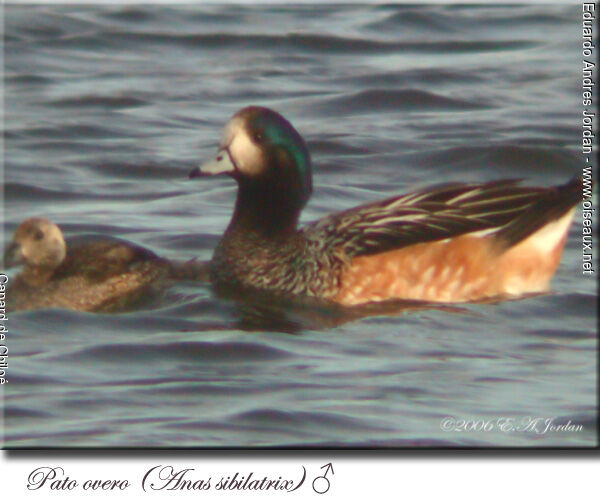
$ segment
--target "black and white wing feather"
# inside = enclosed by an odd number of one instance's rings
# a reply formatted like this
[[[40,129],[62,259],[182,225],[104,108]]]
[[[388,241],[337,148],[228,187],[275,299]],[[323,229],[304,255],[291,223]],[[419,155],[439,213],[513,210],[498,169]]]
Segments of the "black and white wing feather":
[[[505,247],[509,247],[526,237],[550,221],[558,218],[581,200],[581,179],[576,178],[565,185],[552,188],[521,187],[518,180],[508,180],[494,181],[481,184],[447,184],[365,205],[326,217],[305,227],[305,234],[325,240],[328,246],[342,247],[348,256],[370,255],[415,244],[436,241],[478,231],[485,231],[496,236]]]

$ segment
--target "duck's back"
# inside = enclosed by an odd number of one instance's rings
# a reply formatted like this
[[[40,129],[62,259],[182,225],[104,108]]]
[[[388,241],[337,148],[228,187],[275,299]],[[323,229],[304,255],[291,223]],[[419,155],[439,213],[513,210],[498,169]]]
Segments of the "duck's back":
[[[328,248],[342,248],[348,260],[339,276],[339,287],[332,300],[345,305],[392,299],[422,300],[432,302],[464,302],[544,292],[559,263],[568,230],[577,204],[581,198],[581,179],[576,178],[564,185],[548,188],[518,186],[515,180],[494,181],[482,184],[448,184],[366,205],[330,216],[308,227],[307,231],[329,241]]]
[[[105,312],[125,310],[136,305],[154,295],[165,287],[170,274],[170,264],[165,260],[158,257],[151,251],[119,240],[103,239],[87,243],[75,241],[69,244],[66,257],[61,265],[51,273],[33,280],[24,275],[18,276],[7,292],[8,308],[12,311],[56,307],[85,311]]]
[[[345,305],[393,299],[423,300],[433,302],[465,302],[509,295],[514,296],[545,291],[559,262],[574,209],[581,196],[581,180],[575,179],[566,185],[553,188],[520,187],[515,180],[498,181],[481,184],[449,184],[365,205],[332,215],[308,225],[293,235],[268,239],[246,231],[243,226],[228,230],[216,250],[211,264],[213,282],[270,291],[323,298]]]

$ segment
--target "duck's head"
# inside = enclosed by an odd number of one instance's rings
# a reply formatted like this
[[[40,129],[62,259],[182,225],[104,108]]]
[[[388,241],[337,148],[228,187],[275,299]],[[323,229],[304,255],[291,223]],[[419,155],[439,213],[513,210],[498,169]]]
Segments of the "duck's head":
[[[58,226],[46,218],[31,218],[22,222],[18,227],[6,251],[5,258],[5,264],[6,268],[18,265],[23,265],[27,267],[40,268],[51,270],[59,266],[66,256],[66,244],[62,233]]]
[[[289,210],[296,213],[296,218],[310,197],[312,190],[312,173],[310,156],[303,138],[285,118],[273,110],[263,107],[251,106],[238,111],[225,126],[216,156],[210,161],[193,170],[190,174],[190,178],[207,175],[228,174],[239,183],[238,203],[236,208],[249,210],[253,200],[275,211]]]

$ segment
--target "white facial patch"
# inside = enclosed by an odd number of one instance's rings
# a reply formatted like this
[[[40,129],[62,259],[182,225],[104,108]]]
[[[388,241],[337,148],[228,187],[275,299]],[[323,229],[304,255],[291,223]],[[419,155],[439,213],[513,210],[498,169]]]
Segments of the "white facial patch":
[[[234,117],[227,125],[223,133],[221,144],[221,148],[227,148],[233,162],[239,171],[249,175],[259,174],[264,169],[264,157],[260,148],[252,140],[248,134],[245,121],[242,117]]]

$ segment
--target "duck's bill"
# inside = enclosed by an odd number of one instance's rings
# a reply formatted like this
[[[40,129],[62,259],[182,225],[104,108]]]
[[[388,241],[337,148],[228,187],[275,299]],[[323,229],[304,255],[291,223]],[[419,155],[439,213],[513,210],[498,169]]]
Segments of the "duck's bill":
[[[4,257],[4,267],[8,269],[22,264],[24,258],[21,245],[13,242],[7,247]]]
[[[214,175],[232,173],[236,171],[235,166],[231,160],[230,156],[226,150],[220,149],[214,159],[211,160],[197,167],[190,172],[189,177],[192,178],[208,175]]]

